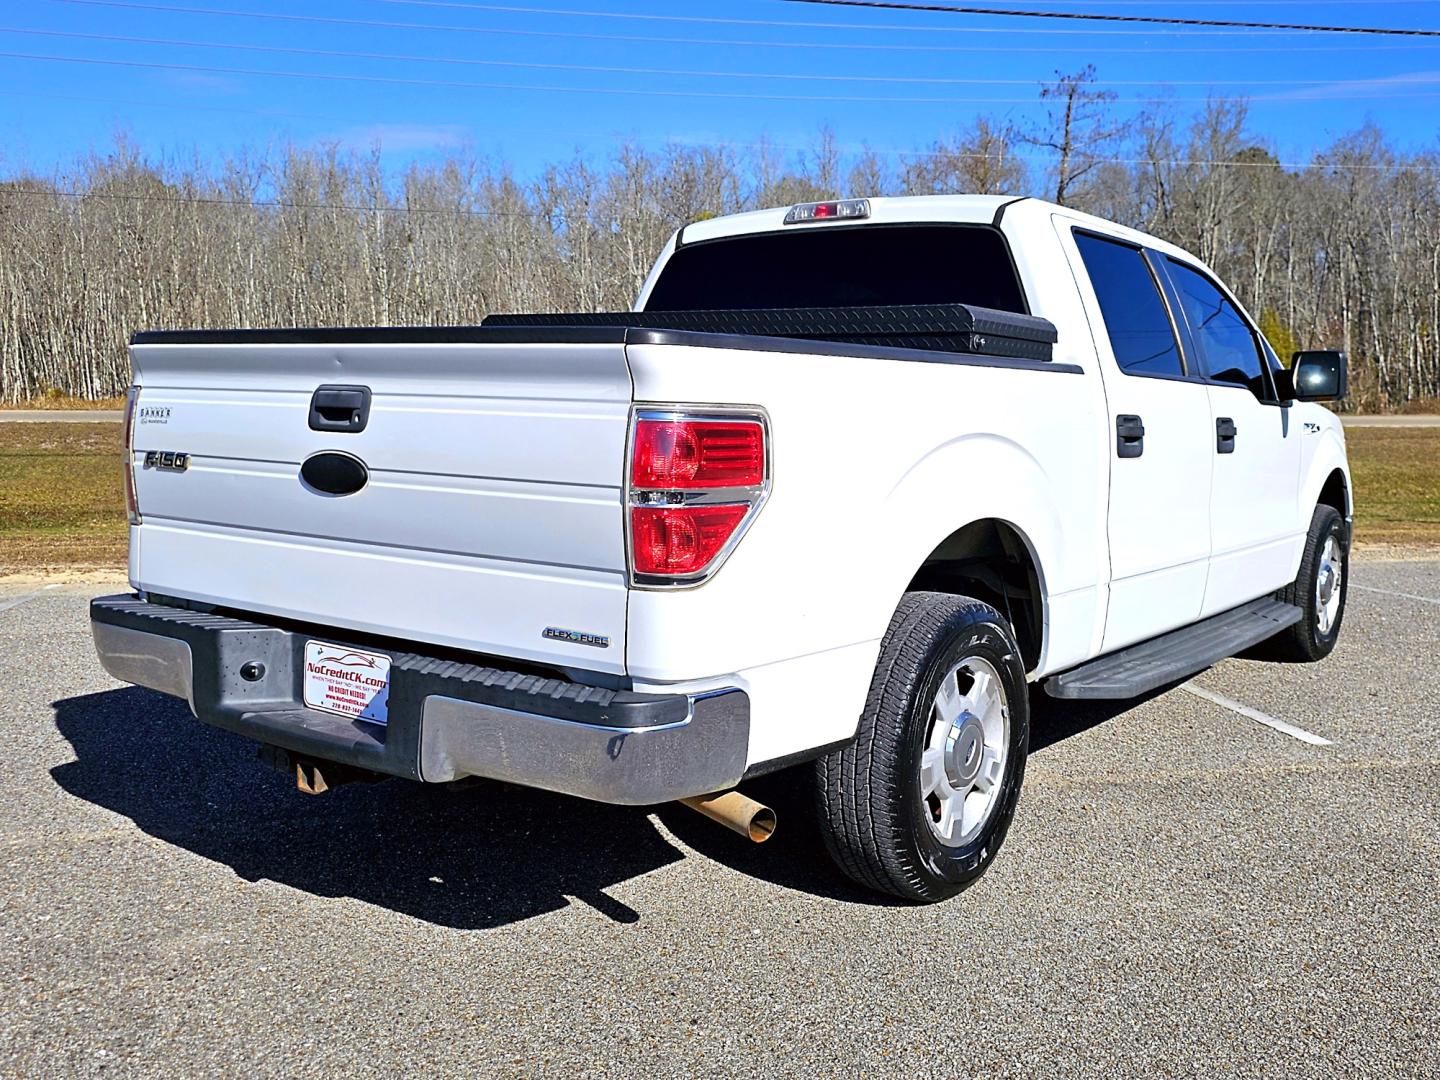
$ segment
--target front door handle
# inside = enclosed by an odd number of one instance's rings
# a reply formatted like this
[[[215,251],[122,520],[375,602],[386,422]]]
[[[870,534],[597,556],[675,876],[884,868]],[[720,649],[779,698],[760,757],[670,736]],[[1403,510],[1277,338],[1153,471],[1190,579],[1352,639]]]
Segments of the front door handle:
[[[1234,453],[1237,432],[1237,428],[1233,419],[1228,417],[1221,417],[1216,419],[1216,445],[1217,453],[1224,454]]]
[[[1144,425],[1140,416],[1122,414],[1116,416],[1117,448],[1117,457],[1122,458],[1137,458],[1143,454]]]

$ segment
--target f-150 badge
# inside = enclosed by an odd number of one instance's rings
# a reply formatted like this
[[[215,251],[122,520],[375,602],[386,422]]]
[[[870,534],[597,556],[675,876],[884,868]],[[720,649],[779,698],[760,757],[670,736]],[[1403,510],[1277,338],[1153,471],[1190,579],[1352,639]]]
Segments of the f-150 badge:
[[[189,454],[184,452],[150,450],[145,452],[144,467],[148,469],[156,469],[172,471],[184,471],[188,468],[189,460]]]

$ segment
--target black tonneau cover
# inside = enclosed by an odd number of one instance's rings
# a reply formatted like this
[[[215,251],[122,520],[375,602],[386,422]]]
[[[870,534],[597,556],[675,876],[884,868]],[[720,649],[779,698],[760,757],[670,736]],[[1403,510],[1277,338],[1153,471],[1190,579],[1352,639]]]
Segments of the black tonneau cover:
[[[484,328],[568,329],[573,328],[619,327],[820,341],[1049,361],[1058,335],[1052,322],[1033,316],[957,303],[938,305],[877,306],[544,314],[495,314],[484,319]]]

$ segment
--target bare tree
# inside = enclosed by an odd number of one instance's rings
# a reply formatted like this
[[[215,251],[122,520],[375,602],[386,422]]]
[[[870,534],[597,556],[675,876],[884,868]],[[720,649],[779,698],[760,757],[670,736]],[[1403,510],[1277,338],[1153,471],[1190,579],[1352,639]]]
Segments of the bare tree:
[[[976,120],[968,131],[948,141],[937,141],[925,154],[906,161],[901,186],[909,194],[967,193],[974,194],[1021,194],[1025,189],[1028,169],[1004,131],[983,117]]]
[[[1077,184],[1100,163],[1099,153],[1120,136],[1123,130],[1114,120],[1108,108],[1115,100],[1113,92],[1094,89],[1096,73],[1093,64],[1073,73],[1056,72],[1056,81],[1041,87],[1041,98],[1052,103],[1046,127],[1038,130],[1033,129],[1018,133],[1021,142],[1053,151],[1057,155],[1053,200],[1065,206],[1074,197]]]
[[[656,152],[625,144],[600,160],[577,156],[522,179],[502,163],[464,151],[393,174],[376,157],[323,146],[247,151],[216,162],[155,160],[127,139],[50,176],[18,171],[0,177],[0,400],[17,401],[56,392],[94,398],[120,393],[129,377],[124,342],[139,327],[475,323],[494,311],[622,309],[631,303],[667,235],[688,221],[716,214],[846,194],[954,191],[1024,193],[1026,146],[990,121],[982,121],[892,165],[879,151],[846,154],[832,134],[820,133],[811,151],[737,153],[727,148],[672,146]],[[1235,289],[1282,357],[1297,346],[1349,348],[1353,405],[1373,410],[1440,395],[1440,151],[1400,151],[1372,126],[1340,138],[1302,165],[1284,163],[1249,130],[1245,110],[1232,103],[1209,103],[1190,118],[1143,117],[1103,147],[1089,136],[1106,130],[1082,79],[1060,105],[1057,148],[1069,147],[1062,194],[1070,204],[1149,231],[1198,253]]]

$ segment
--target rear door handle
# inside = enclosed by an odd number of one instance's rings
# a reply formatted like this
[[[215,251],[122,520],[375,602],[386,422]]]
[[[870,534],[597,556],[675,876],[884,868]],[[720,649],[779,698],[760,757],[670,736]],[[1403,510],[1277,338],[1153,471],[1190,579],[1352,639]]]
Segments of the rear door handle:
[[[1116,417],[1117,446],[1117,457],[1122,458],[1136,458],[1143,454],[1144,425],[1140,416],[1123,414]]]
[[[326,385],[317,388],[312,397],[309,415],[309,428],[319,431],[358,433],[366,428],[371,400],[371,391],[367,386]]]
[[[1224,454],[1229,454],[1235,451],[1237,428],[1233,419],[1228,417],[1221,417],[1216,419],[1216,445],[1217,453]]]

